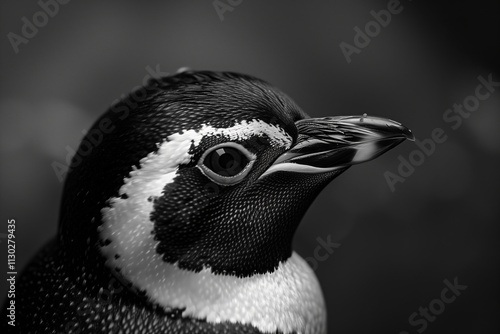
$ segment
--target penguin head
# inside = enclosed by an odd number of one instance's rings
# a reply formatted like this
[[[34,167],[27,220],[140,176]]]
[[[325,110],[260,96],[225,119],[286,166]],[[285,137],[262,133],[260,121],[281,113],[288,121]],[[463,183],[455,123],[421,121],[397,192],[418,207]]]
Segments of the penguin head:
[[[373,159],[406,139],[412,139],[411,132],[399,123],[386,119],[368,116],[310,118],[286,95],[266,82],[250,76],[227,72],[187,71],[171,76],[154,80],[114,105],[97,121],[84,139],[74,159],[66,181],[61,212],[60,243],[72,252],[81,253],[91,248],[98,248],[111,268],[116,268],[129,278],[146,267],[166,265],[193,272],[209,269],[213,274],[243,277],[272,272],[292,255],[292,241],[295,230],[312,201],[329,182],[352,165]]]

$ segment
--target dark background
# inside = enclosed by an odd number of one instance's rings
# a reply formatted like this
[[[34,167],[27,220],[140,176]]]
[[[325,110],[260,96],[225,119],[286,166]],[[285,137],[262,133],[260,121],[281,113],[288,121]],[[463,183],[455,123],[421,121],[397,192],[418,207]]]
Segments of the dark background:
[[[7,218],[16,218],[17,265],[20,269],[56,231],[62,186],[51,165],[55,161],[64,162],[67,146],[76,149],[83,133],[113,101],[142,83],[148,65],[171,73],[184,66],[195,69],[228,70],[251,74],[269,81],[290,95],[311,116],[370,114],[396,119],[411,128],[418,139],[428,139],[435,128],[442,128],[449,138],[392,192],[383,176],[385,171],[397,172],[399,154],[406,158],[418,147],[409,141],[370,163],[355,166],[330,184],[311,207],[295,237],[295,249],[304,257],[312,256],[320,238],[342,244],[327,260],[318,263],[317,273],[327,302],[329,333],[418,333],[408,322],[408,316],[440,296],[446,278],[469,287],[427,327],[425,333],[492,333],[500,331],[499,281],[500,109],[500,87],[455,131],[442,120],[444,111],[474,93],[480,75],[500,81],[500,10],[499,1],[476,1],[446,2],[400,1],[404,11],[392,17],[391,21],[348,65],[339,46],[342,41],[353,44],[355,26],[362,27],[373,19],[369,11],[387,9],[387,1],[278,2],[244,1],[221,21],[211,1],[188,2],[144,1],[95,2],[74,0],[60,7],[58,13],[26,44],[21,44],[16,55],[7,37],[8,32],[21,33],[23,15],[30,20],[41,9],[36,2],[2,1],[0,19],[1,31],[0,108],[1,232],[6,233]],[[4,233],[0,238],[2,263],[7,260]],[[0,293],[4,297],[7,286],[2,278]]]

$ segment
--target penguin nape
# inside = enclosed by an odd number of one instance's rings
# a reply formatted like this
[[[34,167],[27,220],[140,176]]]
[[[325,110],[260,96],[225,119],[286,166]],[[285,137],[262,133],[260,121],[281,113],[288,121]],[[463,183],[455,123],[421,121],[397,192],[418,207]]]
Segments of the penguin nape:
[[[234,73],[187,70],[171,76],[151,80],[140,92],[134,92],[110,108],[89,130],[73,160],[65,182],[57,237],[41,251],[18,279],[16,306],[16,330],[27,333],[326,333],[326,311],[321,289],[313,271],[292,248],[294,232],[312,201],[329,182],[353,165],[373,159],[407,139],[414,140],[411,131],[396,121],[366,115],[310,118],[286,95],[266,82],[250,76]]]

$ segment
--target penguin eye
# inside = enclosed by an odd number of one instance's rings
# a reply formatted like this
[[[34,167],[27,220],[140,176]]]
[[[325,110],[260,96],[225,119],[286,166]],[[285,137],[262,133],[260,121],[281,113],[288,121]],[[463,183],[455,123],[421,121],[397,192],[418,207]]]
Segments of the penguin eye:
[[[214,172],[222,176],[232,177],[240,173],[243,169],[249,162],[249,159],[237,149],[230,147],[220,147],[210,152],[204,160],[204,165]]]
[[[206,151],[199,160],[198,165],[204,174],[216,183],[223,185],[235,184],[239,182],[247,175],[251,168],[256,157],[241,145],[239,144],[229,142],[231,143],[225,143],[212,147]]]

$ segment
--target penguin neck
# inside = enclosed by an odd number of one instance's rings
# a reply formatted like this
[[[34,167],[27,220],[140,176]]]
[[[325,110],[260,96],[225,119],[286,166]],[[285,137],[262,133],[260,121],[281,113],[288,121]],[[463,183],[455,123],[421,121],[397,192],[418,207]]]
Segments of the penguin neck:
[[[326,325],[326,318],[324,302],[320,286],[313,271],[299,255],[293,252],[291,257],[280,264],[275,271],[241,278],[234,276],[213,274],[209,268],[196,272],[180,269],[175,265],[164,263],[158,266],[154,266],[155,270],[143,272],[134,277],[134,285],[145,292],[147,297],[154,303],[163,307],[166,311],[174,309],[183,309],[182,316],[204,320],[210,323],[229,322],[247,324],[254,326],[263,332],[274,332],[279,331],[285,333],[299,332],[308,333],[323,333]]]

